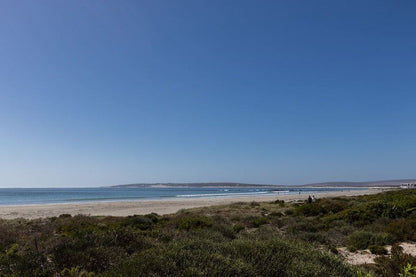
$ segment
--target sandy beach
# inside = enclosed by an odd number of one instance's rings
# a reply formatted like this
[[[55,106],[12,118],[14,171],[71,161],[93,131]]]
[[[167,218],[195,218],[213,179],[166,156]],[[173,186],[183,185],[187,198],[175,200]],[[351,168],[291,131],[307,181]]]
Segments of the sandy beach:
[[[79,214],[97,216],[125,216],[137,214],[141,214],[156,213],[161,215],[174,213],[182,209],[192,208],[216,205],[222,205],[237,202],[260,201],[271,201],[278,200],[291,201],[304,200],[309,196],[305,194],[283,195],[275,195],[261,195],[230,197],[182,198],[174,198],[159,200],[151,200],[131,201],[109,202],[58,204],[25,205],[17,206],[0,206],[0,218],[5,219],[11,219],[20,218],[31,219],[57,216],[64,214],[78,215]],[[327,197],[350,196],[365,195],[378,193],[387,189],[374,188],[370,188],[365,190],[349,190],[334,192],[327,192],[315,194],[319,198]]]

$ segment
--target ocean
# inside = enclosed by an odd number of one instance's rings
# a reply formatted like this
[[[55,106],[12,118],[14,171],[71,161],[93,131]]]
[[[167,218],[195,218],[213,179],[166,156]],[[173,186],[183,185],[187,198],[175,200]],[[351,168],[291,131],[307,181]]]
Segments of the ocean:
[[[299,194],[312,194],[321,192],[351,190],[361,190],[364,188],[299,188],[295,187],[287,188],[255,187],[156,187],[134,188],[117,188],[113,187],[103,188],[98,188],[0,188],[0,205],[17,205],[40,204],[67,203],[81,203],[92,202],[115,201],[136,201],[152,199],[179,198],[221,197],[241,196],[260,195],[258,194],[266,195]]]

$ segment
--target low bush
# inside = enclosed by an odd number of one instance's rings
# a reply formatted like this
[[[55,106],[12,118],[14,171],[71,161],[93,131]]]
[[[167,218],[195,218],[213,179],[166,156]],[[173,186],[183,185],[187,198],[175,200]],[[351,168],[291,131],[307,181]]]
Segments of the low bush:
[[[256,207],[260,206],[260,203],[256,202],[257,201],[252,201],[250,204],[251,207]]]
[[[393,242],[393,238],[389,234],[383,233],[374,233],[363,231],[356,231],[347,238],[347,245],[349,249],[349,250],[353,251],[361,249],[366,249],[371,245],[376,245],[381,246],[392,243]]]
[[[294,214],[295,212],[295,210],[293,209],[286,209],[284,212],[284,214],[290,216]]]
[[[387,249],[383,246],[377,245],[370,245],[368,248],[372,254],[381,255],[387,255],[388,253]]]
[[[98,276],[93,272],[89,272],[85,270],[83,270],[79,267],[74,267],[70,269],[66,268],[63,270],[61,272],[59,276],[62,277],[93,277]]]
[[[295,212],[297,215],[312,216],[316,216],[322,214],[326,214],[327,211],[326,210],[323,206],[318,203],[306,203],[295,208]]]
[[[183,217],[179,217],[177,221],[177,225],[178,229],[183,230],[200,229],[210,227],[213,225],[213,220],[211,217],[203,216],[187,216]]]
[[[318,230],[317,225],[316,227],[316,222],[307,218],[300,218],[295,222],[294,222],[287,227],[287,233],[293,235],[291,234],[296,234],[300,232],[317,232]]]
[[[378,276],[384,277],[399,276],[399,274],[404,274],[407,267],[416,266],[416,258],[408,254],[403,253],[402,248],[397,244],[393,244],[391,251],[391,256],[381,256],[375,259],[376,264],[375,271]],[[405,274],[400,276],[406,276]]]
[[[327,238],[326,237],[323,233],[317,232],[299,232],[296,237],[298,239],[308,242],[318,242],[322,244],[324,244],[327,242]]]
[[[272,203],[277,204],[281,207],[284,207],[285,205],[285,201],[284,200],[280,200],[278,199],[276,200]]]
[[[321,215],[332,214],[337,213],[344,210],[347,206],[348,202],[347,200],[341,198],[331,199],[327,198],[329,199],[321,199],[314,203],[306,203],[297,207],[296,208],[296,212],[301,215],[310,216],[316,216]]]
[[[416,219],[399,219],[392,222],[386,227],[386,231],[395,237],[396,241],[416,240]]]
[[[355,276],[355,272],[349,267],[335,257],[302,244],[293,244],[278,240],[257,241],[253,240],[236,240],[228,243],[219,243],[204,241],[191,241],[183,243],[174,243],[162,248],[155,248],[141,253],[131,258],[118,268],[102,275],[107,277],[112,276]]]
[[[243,225],[239,224],[235,224],[233,227],[233,229],[235,233],[239,233],[241,231],[245,229],[245,227]]]
[[[225,238],[233,239],[236,237],[236,233],[237,233],[234,228],[235,227],[230,224],[222,223],[221,224],[217,224],[213,225],[212,229],[215,231],[217,231],[222,234]]]
[[[269,223],[269,219],[266,217],[262,217],[258,216],[260,217],[254,217],[250,222],[250,227],[258,228],[259,227],[262,225],[267,224]]]
[[[130,227],[137,228],[141,230],[146,230],[150,229],[153,225],[155,222],[156,224],[158,219],[159,218],[154,215],[148,215],[144,216],[140,215],[132,215],[134,216],[129,216],[124,219],[120,224],[125,227],[129,226]]]
[[[271,217],[281,217],[285,215],[281,212],[279,211],[277,212],[272,212],[268,215]]]

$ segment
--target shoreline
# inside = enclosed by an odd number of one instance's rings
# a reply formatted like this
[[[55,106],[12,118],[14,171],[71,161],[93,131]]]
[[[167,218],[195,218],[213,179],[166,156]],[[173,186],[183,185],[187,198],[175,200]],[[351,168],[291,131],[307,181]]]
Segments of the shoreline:
[[[231,198],[246,197],[271,196],[298,195],[298,191],[292,190],[293,191],[285,190],[273,190],[272,193],[268,192],[248,192],[226,193],[213,193],[189,195],[166,196],[156,197],[145,197],[113,198],[93,198],[88,200],[78,199],[45,203],[36,203],[8,204],[0,204],[0,208],[5,207],[41,206],[48,205],[66,205],[89,204],[102,203],[125,202],[157,201],[189,199],[219,198]],[[343,192],[352,190],[361,191],[365,191],[371,189],[378,189],[383,191],[395,189],[394,187],[367,187],[363,188],[357,187],[314,187],[311,189],[333,189],[335,190],[311,191],[301,191],[300,195],[308,195],[332,192]],[[216,188],[214,187],[203,187],[206,188]],[[224,189],[229,187],[220,187]],[[35,188],[39,190],[43,188]],[[185,186],[180,188],[186,188]]]
[[[58,216],[64,214],[79,215],[77,214],[96,216],[127,216],[137,214],[143,214],[156,213],[162,215],[175,213],[179,210],[217,205],[225,205],[237,202],[265,201],[283,200],[289,202],[302,200],[306,200],[309,194],[279,194],[267,195],[256,194],[252,195],[219,197],[181,198],[151,199],[146,199],[134,201],[129,200],[123,201],[110,201],[82,203],[59,203],[35,204],[0,206],[0,219],[14,219],[19,218],[32,219]],[[384,188],[369,188],[361,190],[348,190],[328,192],[316,192],[315,195],[319,198],[332,197],[353,196],[374,194],[389,190]]]

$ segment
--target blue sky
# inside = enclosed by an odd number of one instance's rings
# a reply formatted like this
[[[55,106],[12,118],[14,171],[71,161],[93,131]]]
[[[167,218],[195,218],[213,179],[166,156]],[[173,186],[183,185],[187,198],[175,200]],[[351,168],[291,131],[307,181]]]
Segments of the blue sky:
[[[285,184],[298,184],[321,181],[414,178],[416,165],[416,1],[88,1],[0,1],[0,187],[95,186],[143,182],[193,182],[226,181]]]

